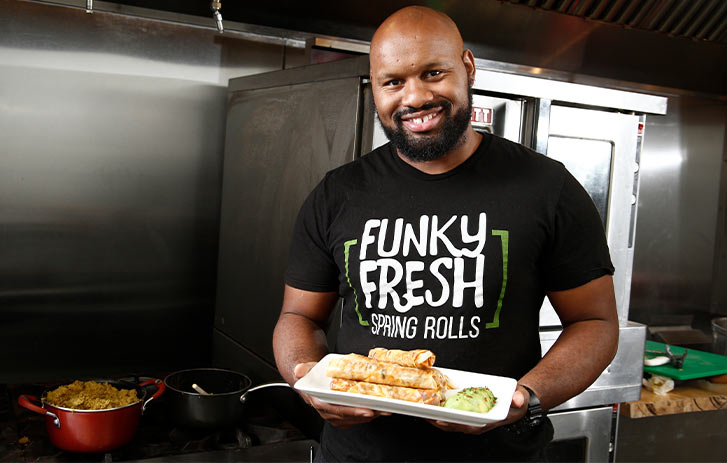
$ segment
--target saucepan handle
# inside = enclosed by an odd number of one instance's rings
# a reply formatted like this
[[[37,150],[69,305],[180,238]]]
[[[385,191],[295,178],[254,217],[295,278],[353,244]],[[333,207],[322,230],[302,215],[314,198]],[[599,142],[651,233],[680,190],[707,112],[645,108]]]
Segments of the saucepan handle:
[[[55,426],[59,429],[61,427],[59,419],[57,415],[43,408],[32,403],[31,401],[40,401],[36,396],[28,395],[20,395],[18,398],[18,404],[22,407],[34,412],[51,417]]]
[[[156,392],[148,399],[144,403],[142,406],[142,415],[145,411],[147,406],[151,401],[160,397],[164,392],[166,387],[163,381],[159,379],[153,379],[142,382],[138,385],[142,387],[149,385],[155,385],[157,388]]]
[[[284,382],[273,382],[259,385],[248,389],[242,394],[240,398],[240,402],[244,404],[247,400],[247,394],[254,391],[265,388],[274,387],[286,387],[290,388],[291,387],[288,383]]]

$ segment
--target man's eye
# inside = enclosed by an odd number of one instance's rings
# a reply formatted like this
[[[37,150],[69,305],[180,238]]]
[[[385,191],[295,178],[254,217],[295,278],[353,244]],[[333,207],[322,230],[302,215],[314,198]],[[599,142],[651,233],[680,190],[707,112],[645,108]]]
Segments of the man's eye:
[[[401,82],[401,81],[397,79],[392,79],[394,80],[385,81],[384,86],[390,87],[388,86],[396,86],[400,84]]]
[[[432,71],[428,71],[427,74],[430,77],[435,77],[441,74],[443,72],[440,70],[430,70]]]

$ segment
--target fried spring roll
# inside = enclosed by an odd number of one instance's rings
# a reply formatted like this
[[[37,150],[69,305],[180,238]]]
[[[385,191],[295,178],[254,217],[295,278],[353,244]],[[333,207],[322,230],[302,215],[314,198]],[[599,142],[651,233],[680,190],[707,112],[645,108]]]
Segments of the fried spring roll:
[[[338,378],[332,378],[330,385],[331,390],[363,394],[412,402],[434,405],[439,405],[444,398],[441,390],[431,389],[421,389],[399,386],[394,386],[342,379]]]
[[[446,376],[434,368],[422,369],[403,366],[370,358],[357,354],[349,354],[342,357],[332,359],[327,366],[326,375],[330,377],[397,386],[401,386],[428,389],[445,389],[448,383]]]
[[[368,357],[379,360],[386,361],[409,367],[420,368],[431,368],[434,364],[436,358],[433,352],[423,349],[410,350],[408,351],[395,349],[373,348],[368,352]]]

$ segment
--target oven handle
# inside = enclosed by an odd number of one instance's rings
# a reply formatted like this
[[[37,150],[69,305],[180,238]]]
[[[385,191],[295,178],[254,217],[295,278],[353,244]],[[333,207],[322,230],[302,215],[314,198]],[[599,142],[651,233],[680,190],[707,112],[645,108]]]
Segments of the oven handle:
[[[60,428],[61,426],[59,418],[53,413],[47,410],[32,403],[31,401],[40,401],[36,396],[28,395],[20,395],[18,398],[18,404],[22,407],[34,412],[51,417],[56,428]]]

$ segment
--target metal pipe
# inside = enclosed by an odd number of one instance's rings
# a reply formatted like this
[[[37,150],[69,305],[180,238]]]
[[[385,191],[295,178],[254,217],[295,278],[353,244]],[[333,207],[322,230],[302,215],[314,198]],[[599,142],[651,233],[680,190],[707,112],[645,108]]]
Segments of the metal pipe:
[[[130,18],[143,18],[169,24],[180,25],[203,29],[210,29],[209,19],[200,16],[190,15],[161,10],[156,10],[105,1],[94,2],[94,13],[99,13],[122,16]],[[305,41],[315,36],[310,33],[250,24],[246,24],[227,20],[227,32],[248,40],[262,43],[275,44],[303,49],[307,46]],[[28,2],[64,8],[83,9],[83,0],[24,0]]]
[[[219,11],[221,7],[221,1],[217,0],[211,0],[211,8],[213,12],[213,17],[215,20],[217,29],[220,33],[224,33],[224,28],[222,22],[222,17]]]
[[[86,13],[93,13],[93,0],[86,0]]]

